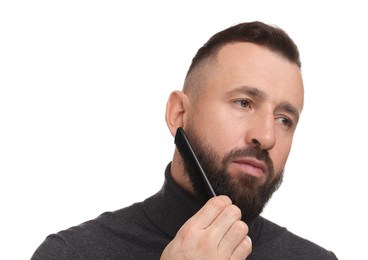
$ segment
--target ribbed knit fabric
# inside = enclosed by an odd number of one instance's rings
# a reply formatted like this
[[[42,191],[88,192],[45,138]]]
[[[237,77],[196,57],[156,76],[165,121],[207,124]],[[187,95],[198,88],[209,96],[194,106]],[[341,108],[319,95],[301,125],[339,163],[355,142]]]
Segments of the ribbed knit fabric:
[[[142,202],[136,203],[128,207],[112,212],[106,212],[97,218],[55,234],[49,235],[34,253],[31,260],[95,260],[111,260],[132,259],[136,260],[159,259],[164,248],[174,237],[179,228],[204,205],[188,194],[177,185],[171,177],[169,164],[165,172],[165,181],[161,190],[151,197]],[[252,254],[246,259],[250,260],[255,259],[311,260],[316,259],[321,260],[337,259],[333,253],[309,241],[295,235],[283,228],[259,216],[252,223],[248,223],[250,230],[248,235],[252,238],[253,248]]]

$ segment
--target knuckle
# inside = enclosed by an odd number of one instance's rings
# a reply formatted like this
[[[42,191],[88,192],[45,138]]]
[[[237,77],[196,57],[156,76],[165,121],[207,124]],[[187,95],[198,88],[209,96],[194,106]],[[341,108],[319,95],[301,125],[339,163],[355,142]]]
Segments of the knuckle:
[[[215,209],[219,209],[220,210],[224,209],[227,205],[231,204],[231,200],[226,196],[220,196],[212,198],[211,198],[208,203],[209,205]]]
[[[241,215],[241,210],[236,206],[232,204],[228,206],[227,206],[226,210],[226,214],[230,216],[228,217],[232,217],[239,220],[240,218],[241,220],[242,213]]]
[[[236,231],[245,236],[246,235],[248,234],[249,230],[249,229],[246,223],[240,220],[234,223],[235,229]]]
[[[242,240],[238,247],[238,249],[241,254],[241,255],[248,256],[252,251],[252,242],[248,235],[247,237]]]
[[[185,238],[190,237],[196,232],[195,228],[191,225],[187,224],[189,225],[186,225],[182,226],[182,227],[177,234],[177,237],[182,240],[185,240]]]

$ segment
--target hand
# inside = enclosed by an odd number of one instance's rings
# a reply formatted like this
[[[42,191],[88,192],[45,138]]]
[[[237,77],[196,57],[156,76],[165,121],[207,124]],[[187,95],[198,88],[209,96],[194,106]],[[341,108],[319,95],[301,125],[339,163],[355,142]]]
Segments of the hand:
[[[226,196],[218,196],[211,199],[192,217],[180,228],[175,237],[167,246],[164,250],[161,256],[161,260],[172,259],[208,259],[212,260],[219,259],[240,259],[244,260],[252,252],[252,244],[251,239],[247,236],[248,232],[248,227],[245,222],[241,221],[241,212],[239,208],[232,204],[231,200]]]

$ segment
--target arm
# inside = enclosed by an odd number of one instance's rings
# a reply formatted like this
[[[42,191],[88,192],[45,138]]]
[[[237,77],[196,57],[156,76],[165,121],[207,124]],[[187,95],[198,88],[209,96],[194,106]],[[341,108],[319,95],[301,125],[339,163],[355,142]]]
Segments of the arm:
[[[232,204],[231,200],[225,196],[219,196],[211,199],[191,218],[182,226],[175,237],[164,250],[161,256],[161,260],[174,259],[245,259],[251,253],[252,247],[251,241],[248,235],[248,227],[241,219],[241,213],[238,207]]]

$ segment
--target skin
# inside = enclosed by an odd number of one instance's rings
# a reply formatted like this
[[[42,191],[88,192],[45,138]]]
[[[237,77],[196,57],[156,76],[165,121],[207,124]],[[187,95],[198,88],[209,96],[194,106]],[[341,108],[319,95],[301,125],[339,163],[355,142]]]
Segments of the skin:
[[[167,104],[166,119],[170,132],[174,136],[178,127],[194,126],[197,135],[201,137],[218,154],[222,156],[233,149],[255,146],[267,151],[273,162],[275,174],[280,174],[284,168],[291,148],[293,136],[303,107],[304,94],[302,77],[300,70],[296,64],[292,63],[280,55],[261,46],[250,43],[239,42],[225,45],[219,52],[213,67],[201,88],[195,96],[178,91],[174,91],[170,96]],[[241,219],[241,211],[225,196],[218,196],[208,201],[201,210],[184,224],[175,237],[163,252],[161,259],[244,259],[251,253],[252,247],[247,225]],[[244,174],[255,177],[260,185],[266,181],[267,176],[263,169],[263,162],[258,161],[254,158],[241,158],[230,162],[227,169],[230,176],[235,179]],[[179,185],[189,193],[194,194],[190,181],[185,173],[180,155],[175,150],[171,168],[172,177]]]

